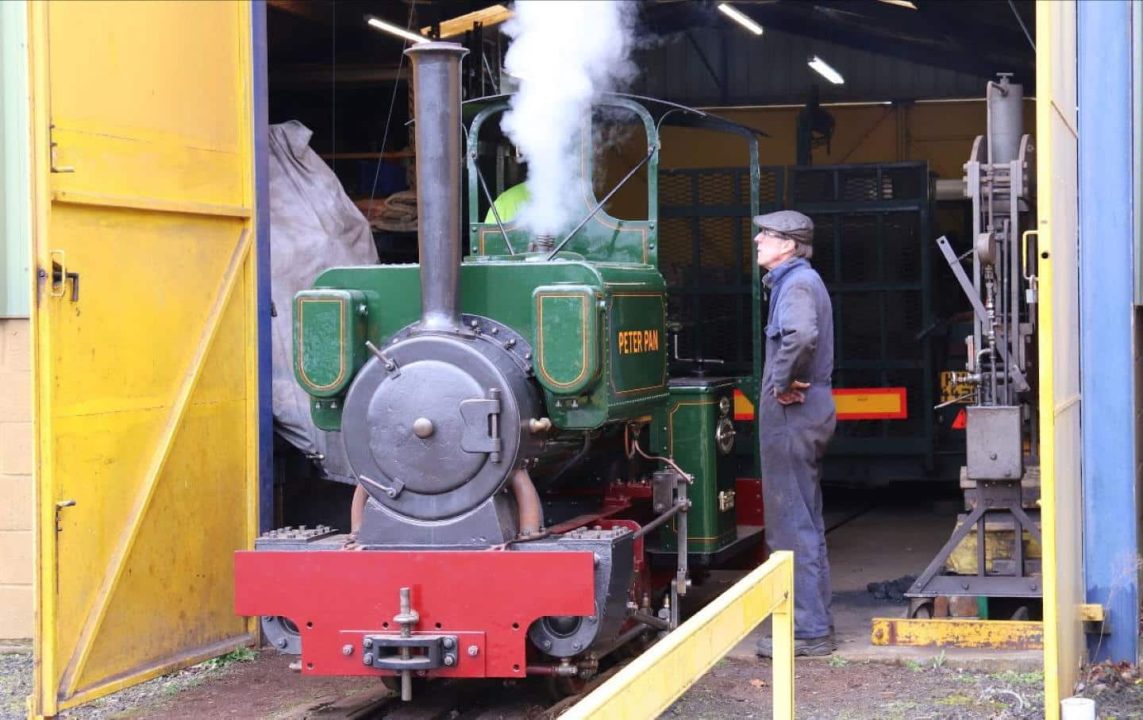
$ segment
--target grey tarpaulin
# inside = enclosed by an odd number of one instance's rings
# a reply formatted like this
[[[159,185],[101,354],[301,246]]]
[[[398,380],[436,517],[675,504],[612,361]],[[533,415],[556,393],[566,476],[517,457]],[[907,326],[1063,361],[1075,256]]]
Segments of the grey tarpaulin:
[[[342,482],[357,483],[350,472],[339,434],[323,432],[314,426],[309,409],[309,397],[296,382],[293,372],[293,298],[296,292],[309,288],[320,273],[329,267],[377,264],[378,257],[368,222],[344,191],[336,175],[308,145],[313,132],[296,120],[270,126],[269,134],[269,163],[271,231],[273,402],[275,430],[290,443],[308,455],[322,457],[321,464],[328,478]]]

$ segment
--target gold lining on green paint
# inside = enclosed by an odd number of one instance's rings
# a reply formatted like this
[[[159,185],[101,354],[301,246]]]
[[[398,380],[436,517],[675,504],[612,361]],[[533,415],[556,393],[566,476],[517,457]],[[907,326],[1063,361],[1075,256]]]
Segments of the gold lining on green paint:
[[[618,396],[626,395],[666,387],[667,381],[667,366],[665,350],[663,352],[663,378],[660,384],[625,390],[620,390],[615,386],[614,377],[614,371],[608,373],[612,392]],[[612,293],[611,307],[614,307],[614,297],[651,297],[658,298],[660,302],[660,309],[665,319],[665,306],[663,294],[654,292],[635,292],[631,293]],[[613,313],[608,313],[608,319],[609,331],[608,336],[610,341]]]
[[[588,370],[588,306],[587,297],[582,293],[543,293],[537,295],[537,323],[539,366],[540,373],[546,382],[556,387],[565,388],[574,386],[584,378]],[[581,305],[581,367],[580,374],[570,382],[560,382],[551,377],[546,368],[545,361],[546,356],[544,349],[543,300],[551,298],[571,298],[579,300]]]
[[[673,404],[668,414],[668,456],[674,458],[673,445],[673,417],[680,407],[685,405],[690,406],[715,406],[719,403],[716,401],[680,401]],[[731,533],[729,531],[723,535],[707,537],[693,537],[688,535],[688,543],[691,541],[716,541],[721,540],[725,537],[729,537]],[[670,524],[671,529],[677,534],[676,520],[672,518]]]
[[[345,339],[347,320],[347,302],[340,299],[298,298],[296,342],[297,364],[298,374],[306,385],[310,388],[317,391],[324,391],[332,389],[342,382],[346,374]],[[304,357],[304,310],[303,306],[308,303],[313,304],[324,303],[322,304],[334,303],[339,306],[339,344],[338,348],[339,368],[339,374],[331,383],[324,385],[318,385],[307,375]]]

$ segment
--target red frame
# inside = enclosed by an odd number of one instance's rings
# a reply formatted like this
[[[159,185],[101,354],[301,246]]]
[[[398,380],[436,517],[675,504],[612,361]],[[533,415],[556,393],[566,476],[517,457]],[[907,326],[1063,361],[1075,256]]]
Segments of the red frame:
[[[737,477],[735,488],[735,502],[736,524],[742,526],[764,526],[764,509],[762,493],[762,481],[757,478],[751,478]]]
[[[431,671],[435,677],[525,677],[527,662],[527,631],[532,622],[547,615],[590,616],[594,611],[594,560],[591,552],[541,552],[494,550],[454,551],[322,551],[242,551],[235,554],[235,610],[240,616],[287,616],[297,625],[302,638],[302,673],[310,675],[384,675],[393,673],[362,664],[362,636],[366,634],[400,634],[392,618],[398,613],[400,587],[412,589],[412,606],[421,616],[413,634],[457,634],[460,648],[457,665]],[[345,646],[353,647],[350,655],[343,654]],[[471,646],[477,647],[475,656],[468,654]]]

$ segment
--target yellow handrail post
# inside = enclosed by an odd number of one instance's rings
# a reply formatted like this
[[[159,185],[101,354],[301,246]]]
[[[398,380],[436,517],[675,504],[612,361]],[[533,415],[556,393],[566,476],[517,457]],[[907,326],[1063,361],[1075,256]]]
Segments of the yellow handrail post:
[[[649,720],[659,716],[720,659],[751,632],[768,616],[773,616],[774,657],[772,670],[774,719],[794,720],[793,629],[794,600],[793,581],[793,552],[777,551],[761,566],[754,570],[654,646],[601,685],[561,716],[561,720]]]
[[[773,653],[772,675],[773,697],[773,718],[793,720],[794,716],[794,569],[792,552],[788,561],[782,564],[778,571],[783,575],[782,585],[786,588],[785,599],[772,613],[772,631]]]

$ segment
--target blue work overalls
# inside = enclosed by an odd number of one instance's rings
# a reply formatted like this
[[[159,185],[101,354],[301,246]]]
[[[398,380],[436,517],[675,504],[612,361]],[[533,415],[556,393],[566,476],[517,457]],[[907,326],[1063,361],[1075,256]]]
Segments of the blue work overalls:
[[[758,414],[766,540],[771,550],[793,550],[795,554],[795,638],[820,638],[831,634],[833,623],[830,607],[831,589],[822,509],[821,460],[837,423],[831,388],[834,338],[831,300],[820,276],[805,259],[797,258],[783,262],[762,279],[770,294],[764,368]],[[775,389],[788,390],[794,380],[811,383],[803,403],[783,406],[774,397]]]

